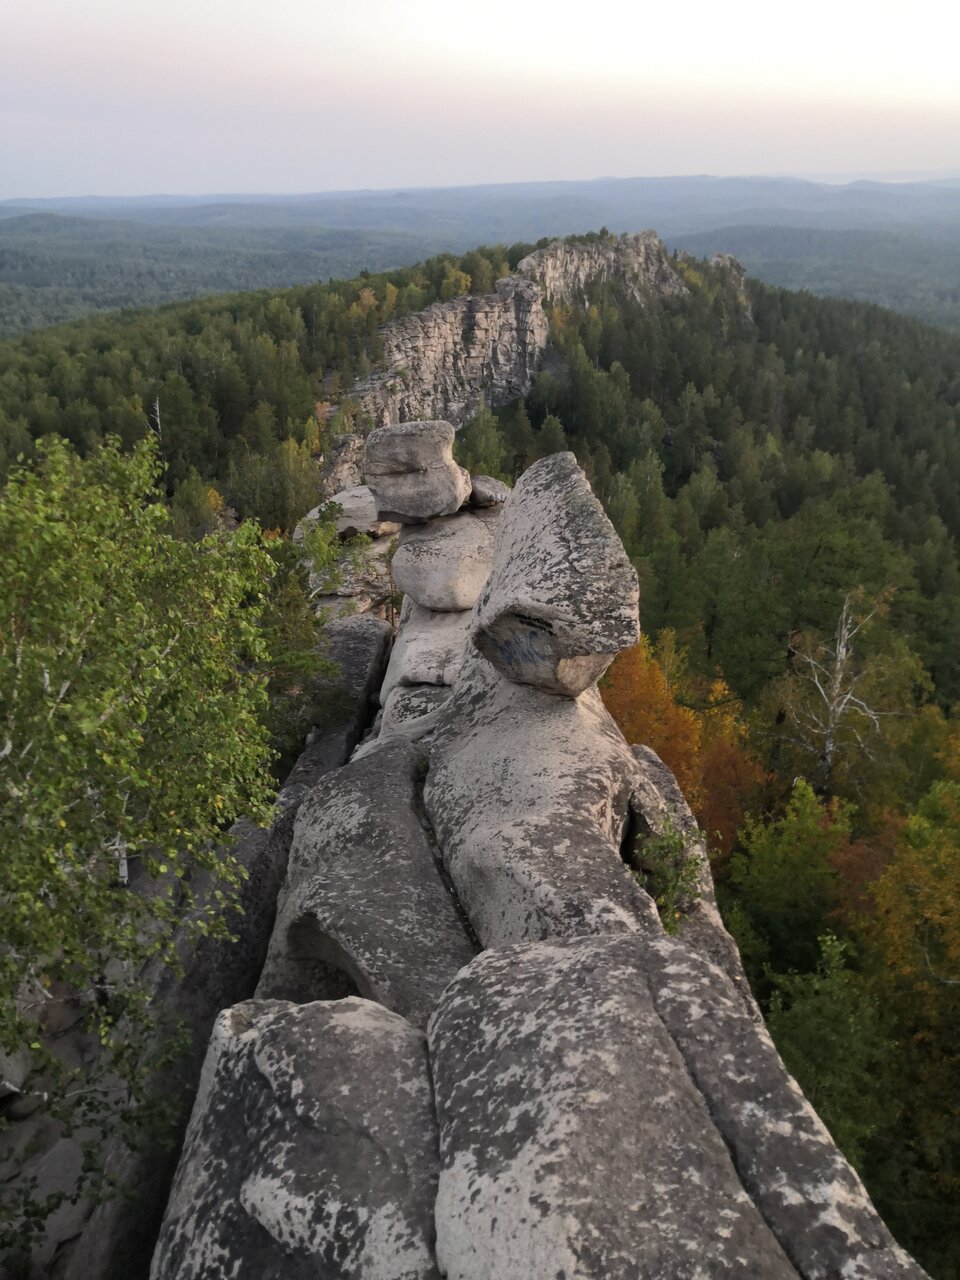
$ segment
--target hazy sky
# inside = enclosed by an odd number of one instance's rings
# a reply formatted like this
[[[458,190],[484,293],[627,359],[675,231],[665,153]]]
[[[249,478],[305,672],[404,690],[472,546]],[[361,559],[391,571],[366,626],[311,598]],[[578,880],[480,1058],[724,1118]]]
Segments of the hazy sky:
[[[639,0],[493,0],[471,5],[445,0],[9,0],[0,39],[0,196],[315,190],[664,174],[956,172],[960,170],[960,7],[955,0],[790,0],[681,0],[653,5]]]

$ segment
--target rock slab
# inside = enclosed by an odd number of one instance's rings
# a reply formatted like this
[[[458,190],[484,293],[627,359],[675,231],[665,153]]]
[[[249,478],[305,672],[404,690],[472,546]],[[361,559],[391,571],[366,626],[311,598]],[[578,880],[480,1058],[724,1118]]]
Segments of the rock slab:
[[[371,1280],[440,1280],[432,1254],[433,1210],[437,1177],[436,1126],[423,1036],[392,1012],[351,997],[334,1003],[297,1006],[278,1001],[246,1002],[223,1012],[216,1022],[173,1190],[151,1268],[151,1280]]]
[[[485,953],[459,974],[444,994],[428,1031],[440,1132],[441,1169],[436,1214],[438,1264],[448,1280],[528,1280],[532,1276],[580,1280],[714,1280],[722,1276],[770,1280],[797,1280],[797,1274],[741,1184],[726,1147],[673,1042],[657,1015],[641,966],[643,940],[623,937],[526,946]]]
[[[418,748],[400,739],[322,779],[301,803],[296,819],[286,881],[265,967],[257,991],[258,997],[307,1001],[353,993],[372,999],[423,1027],[448,980],[476,953],[446,882],[419,812],[419,785],[425,768]]]

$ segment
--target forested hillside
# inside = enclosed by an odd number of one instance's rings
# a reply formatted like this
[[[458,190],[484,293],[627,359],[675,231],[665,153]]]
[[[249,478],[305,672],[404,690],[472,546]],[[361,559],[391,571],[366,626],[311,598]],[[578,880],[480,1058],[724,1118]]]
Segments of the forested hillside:
[[[639,571],[644,642],[612,668],[604,694],[630,740],[649,742],[676,772],[708,835],[723,904],[782,1052],[901,1239],[940,1280],[960,1274],[960,741],[951,712],[960,700],[960,338],[868,305],[830,301],[753,284],[745,297],[731,272],[682,258],[688,295],[646,307],[625,300],[615,285],[597,286],[582,306],[552,307],[553,350],[524,404],[479,413],[459,434],[460,461],[474,470],[514,479],[534,458],[570,447],[587,471]],[[379,325],[436,300],[490,288],[530,247],[514,244],[347,282],[207,300],[64,326],[0,343],[0,464],[7,466],[40,435],[56,431],[84,453],[109,433],[129,446],[148,433],[157,439],[168,494],[182,528],[202,530],[220,499],[272,529],[288,530],[311,503],[325,435],[355,422],[348,390],[379,358]]]

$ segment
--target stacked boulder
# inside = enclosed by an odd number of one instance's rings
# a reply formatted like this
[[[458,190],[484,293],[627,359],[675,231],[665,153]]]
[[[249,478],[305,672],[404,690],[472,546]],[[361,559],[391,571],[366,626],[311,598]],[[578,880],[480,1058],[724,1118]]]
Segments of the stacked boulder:
[[[485,476],[474,480],[453,459],[454,428],[442,420],[379,428],[368,437],[364,462],[364,475],[374,495],[379,517],[400,520],[401,530],[392,563],[393,587],[404,595],[399,630],[381,690],[382,718],[377,726],[381,739],[410,736],[410,724],[417,721],[419,733],[423,716],[437,711],[446,701],[460,670],[471,622],[471,612],[488,579],[492,565],[494,530],[508,487]]]
[[[377,732],[300,802],[289,867],[258,997],[223,1013],[214,1036],[154,1264],[154,1280],[305,1277],[454,1280],[710,1280],[731,1276],[771,1280],[918,1280],[924,1274],[890,1237],[854,1173],[781,1063],[745,984],[736,950],[720,921],[697,827],[670,774],[648,748],[629,748],[602,705],[595,683],[615,654],[637,639],[637,581],[619,541],[570,453],[535,463],[508,496],[456,467],[448,424],[431,422],[375,431],[367,443],[366,474],[380,516],[403,524],[393,572],[406,594]],[[646,886],[658,844],[678,839],[700,886],[671,937]]]

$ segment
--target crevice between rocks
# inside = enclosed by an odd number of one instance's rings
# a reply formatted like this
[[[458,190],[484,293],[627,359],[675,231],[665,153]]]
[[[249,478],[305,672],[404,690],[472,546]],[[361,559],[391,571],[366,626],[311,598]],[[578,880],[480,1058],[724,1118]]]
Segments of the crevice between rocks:
[[[794,1255],[794,1250],[788,1247],[744,1176],[736,1148],[727,1135],[708,1094],[701,1086],[697,1071],[686,1055],[680,1042],[662,1014],[657,992],[648,975],[643,975],[656,1014],[670,1041],[674,1046],[690,1081],[703,1101],[711,1122],[727,1151],[739,1183],[773,1238],[781,1250],[785,1259],[801,1280],[810,1280],[809,1273],[803,1269]]]
[[[458,895],[453,881],[443,859],[443,852],[425,804],[424,793],[429,770],[429,755],[425,749],[421,756],[421,771],[416,779],[413,797],[413,810],[425,833],[439,877],[453,904],[458,917],[469,940],[478,954],[485,950]]]

